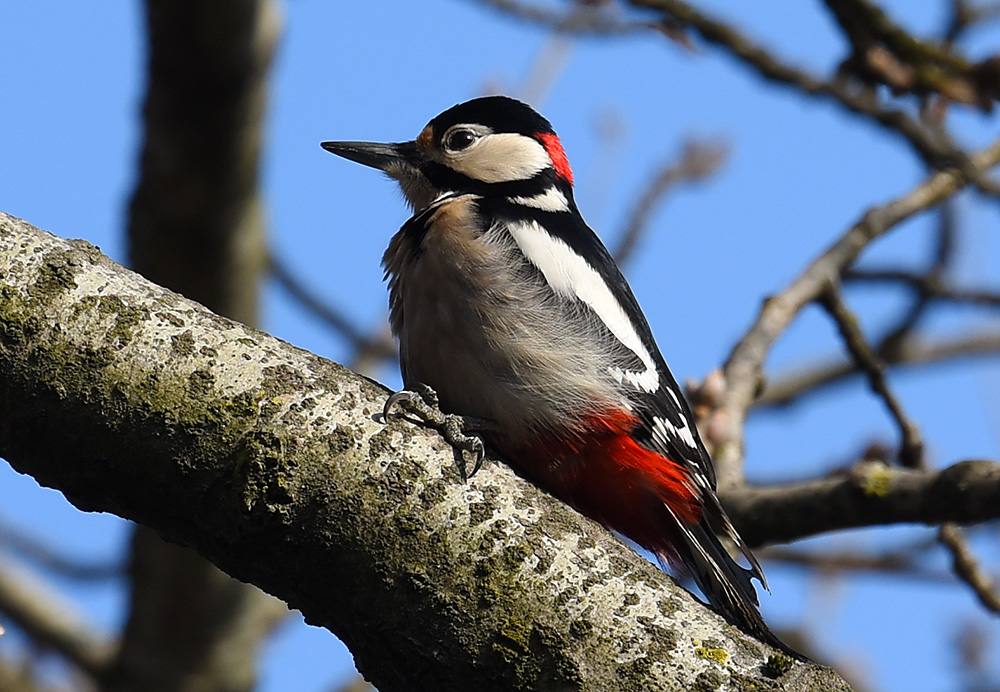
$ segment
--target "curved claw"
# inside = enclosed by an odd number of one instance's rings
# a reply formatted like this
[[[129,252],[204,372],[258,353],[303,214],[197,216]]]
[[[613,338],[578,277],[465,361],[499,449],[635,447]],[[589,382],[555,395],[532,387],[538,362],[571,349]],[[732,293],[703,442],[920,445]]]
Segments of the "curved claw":
[[[475,461],[471,472],[467,475],[467,479],[475,475],[480,469],[485,458],[485,446],[480,438],[476,437],[475,439],[479,442],[474,451],[475,455]]]
[[[404,389],[394,393],[387,398],[382,411],[383,417],[383,421],[387,423],[389,413],[393,407],[405,401],[409,401],[413,398],[414,394],[413,392]]]
[[[460,453],[455,461],[463,480],[468,480],[480,469],[485,458],[485,446],[483,440],[477,435],[466,434],[468,429],[484,429],[485,421],[442,412],[439,407],[437,394],[431,387],[418,383],[412,390],[406,389],[390,395],[383,406],[383,420],[387,422],[389,413],[394,406],[403,405],[407,411],[413,413],[427,425],[437,430],[447,442],[457,449],[471,452],[476,456],[471,473],[467,473],[464,458]]]

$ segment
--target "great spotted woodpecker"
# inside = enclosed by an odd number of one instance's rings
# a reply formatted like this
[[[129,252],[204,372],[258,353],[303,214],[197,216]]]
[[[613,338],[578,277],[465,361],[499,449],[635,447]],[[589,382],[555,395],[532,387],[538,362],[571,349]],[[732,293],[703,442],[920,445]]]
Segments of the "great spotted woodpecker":
[[[759,564],[732,525],[716,497],[716,475],[688,404],[660,353],[632,291],[604,245],[584,221],[574,201],[572,172],[561,144],[548,121],[523,102],[494,95],[456,105],[431,120],[414,141],[402,143],[323,142],[325,150],[383,171],[397,181],[415,213],[392,239],[382,261],[388,278],[391,325],[399,344],[403,380],[407,390],[432,389],[442,411],[483,421],[483,435],[525,476],[568,504],[654,553],[662,562],[691,575],[713,606],[752,635],[784,648],[760,617],[752,577],[767,585]],[[720,542],[720,535],[737,546],[751,567],[743,568]]]

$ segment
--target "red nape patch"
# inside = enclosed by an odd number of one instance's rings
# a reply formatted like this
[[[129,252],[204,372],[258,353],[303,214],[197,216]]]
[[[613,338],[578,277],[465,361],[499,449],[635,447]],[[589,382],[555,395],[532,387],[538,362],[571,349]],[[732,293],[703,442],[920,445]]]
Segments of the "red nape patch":
[[[553,163],[558,176],[563,178],[572,185],[573,183],[573,174],[566,155],[558,136],[553,133],[539,133],[535,136],[540,140]]]

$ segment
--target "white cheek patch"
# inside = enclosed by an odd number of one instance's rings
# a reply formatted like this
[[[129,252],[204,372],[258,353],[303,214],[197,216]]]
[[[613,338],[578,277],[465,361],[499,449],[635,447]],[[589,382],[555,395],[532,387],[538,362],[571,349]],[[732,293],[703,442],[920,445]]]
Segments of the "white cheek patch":
[[[497,183],[530,179],[538,173],[552,166],[552,162],[544,147],[537,141],[529,137],[513,133],[496,133],[484,135],[470,147],[461,151],[444,153],[444,158],[446,163],[455,170],[471,178],[487,183]]]
[[[551,212],[561,212],[568,211],[569,207],[568,201],[565,195],[556,187],[552,186],[543,193],[529,197],[520,196],[507,198],[511,203]]]
[[[540,270],[552,290],[559,295],[578,300],[589,306],[615,338],[638,358],[646,368],[643,372],[635,372],[613,367],[609,372],[620,382],[627,381],[635,387],[650,393],[655,392],[659,385],[659,379],[653,359],[643,344],[634,326],[621,306],[595,269],[561,240],[552,236],[532,220],[509,224],[509,231],[526,258]]]

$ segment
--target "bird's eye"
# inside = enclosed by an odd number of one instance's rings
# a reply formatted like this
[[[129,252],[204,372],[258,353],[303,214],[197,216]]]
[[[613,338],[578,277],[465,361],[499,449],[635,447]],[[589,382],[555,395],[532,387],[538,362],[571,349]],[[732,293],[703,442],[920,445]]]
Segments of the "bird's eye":
[[[476,141],[477,137],[473,132],[463,129],[452,131],[446,138],[445,143],[446,148],[453,151],[459,151],[467,148]]]

